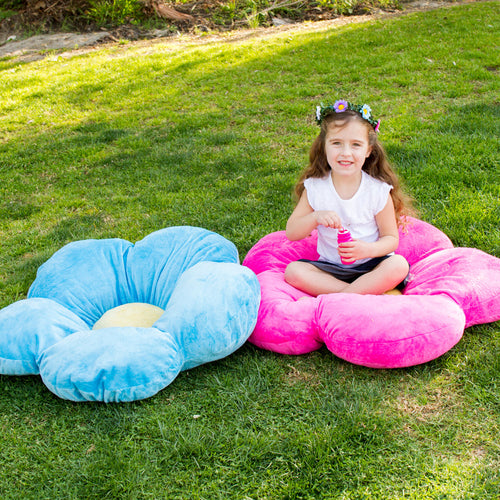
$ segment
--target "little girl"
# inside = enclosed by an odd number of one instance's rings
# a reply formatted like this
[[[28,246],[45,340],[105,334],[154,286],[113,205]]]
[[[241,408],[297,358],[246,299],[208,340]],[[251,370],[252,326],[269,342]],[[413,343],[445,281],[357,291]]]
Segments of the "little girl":
[[[404,286],[410,268],[404,257],[394,254],[399,242],[398,226],[411,208],[378,140],[377,133],[380,123],[371,116],[371,108],[367,105],[356,105],[340,99],[334,105],[318,106],[316,118],[321,130],[310,150],[309,165],[302,175],[296,187],[299,202],[287,222],[286,233],[289,240],[298,240],[307,237],[314,229],[318,230],[317,249],[321,259],[317,261],[299,260],[289,264],[285,273],[285,279],[289,284],[314,296],[335,292],[369,294],[381,294],[394,288]],[[351,233],[352,241],[337,244],[337,234],[340,229],[346,229]]]

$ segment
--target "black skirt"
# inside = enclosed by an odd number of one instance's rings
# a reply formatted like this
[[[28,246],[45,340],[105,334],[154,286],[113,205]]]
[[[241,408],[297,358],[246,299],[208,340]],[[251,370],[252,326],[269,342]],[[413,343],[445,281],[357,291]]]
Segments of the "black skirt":
[[[305,259],[301,259],[298,261],[309,263],[340,280],[347,283],[352,283],[359,277],[371,271],[384,260],[391,256],[387,255],[381,257],[377,257],[358,265],[347,267],[325,261],[316,261]],[[401,291],[407,285],[409,278],[409,272],[405,279],[395,287]]]

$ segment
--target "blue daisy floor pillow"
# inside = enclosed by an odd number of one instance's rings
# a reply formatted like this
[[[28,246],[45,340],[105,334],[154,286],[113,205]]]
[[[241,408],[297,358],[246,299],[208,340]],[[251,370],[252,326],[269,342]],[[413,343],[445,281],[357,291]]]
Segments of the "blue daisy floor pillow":
[[[61,398],[78,401],[126,402],[150,397],[169,385],[181,371],[228,356],[241,346],[251,334],[255,325],[260,301],[260,287],[255,273],[239,264],[237,248],[232,243],[219,235],[201,228],[180,226],[154,232],[135,244],[122,239],[84,240],[71,243],[62,248],[40,267],[26,299],[13,303],[0,311],[0,373],[8,375],[40,375],[47,388]]]

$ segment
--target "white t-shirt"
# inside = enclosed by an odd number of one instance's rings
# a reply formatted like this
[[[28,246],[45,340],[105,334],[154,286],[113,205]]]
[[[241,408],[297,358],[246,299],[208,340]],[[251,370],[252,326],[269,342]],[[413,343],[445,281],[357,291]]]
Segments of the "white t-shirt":
[[[379,232],[375,217],[386,205],[392,186],[384,182],[374,178],[362,170],[362,178],[359,188],[352,198],[345,200],[339,196],[333,184],[331,173],[323,178],[308,178],[304,181],[304,185],[310,206],[315,210],[331,210],[337,213],[345,229],[349,230],[353,239],[358,239],[368,242],[376,242],[379,238]],[[317,229],[318,233],[317,249],[321,260],[342,265],[338,252],[337,239],[337,230],[320,225]],[[349,266],[358,265],[371,259],[360,259]]]

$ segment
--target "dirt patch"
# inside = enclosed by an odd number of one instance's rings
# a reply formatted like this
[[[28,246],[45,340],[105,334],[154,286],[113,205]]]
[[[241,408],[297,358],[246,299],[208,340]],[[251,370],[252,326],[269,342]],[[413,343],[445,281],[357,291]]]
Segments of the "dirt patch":
[[[102,31],[90,33],[57,33],[35,36],[22,40],[18,34],[0,33],[0,57],[13,57],[26,62],[42,59],[50,54],[57,53],[63,55],[73,52],[78,52],[107,43],[117,43],[123,40],[157,39],[174,38],[179,33],[174,33],[170,30],[143,31],[135,26],[123,26],[113,31]],[[317,19],[312,23],[303,24],[276,18],[274,26],[267,28],[245,29],[234,30],[223,34],[214,32],[207,34],[207,29],[195,29],[189,34],[183,34],[183,40],[187,36],[193,40],[214,41],[221,39],[234,41],[249,38],[260,37],[280,31],[307,29],[326,29],[330,26],[335,26],[385,17],[391,17],[412,12],[435,9],[460,3],[466,3],[474,0],[457,1],[453,0],[419,0],[411,3],[406,3],[401,11],[393,12],[380,11],[367,15],[340,17],[325,20]]]

